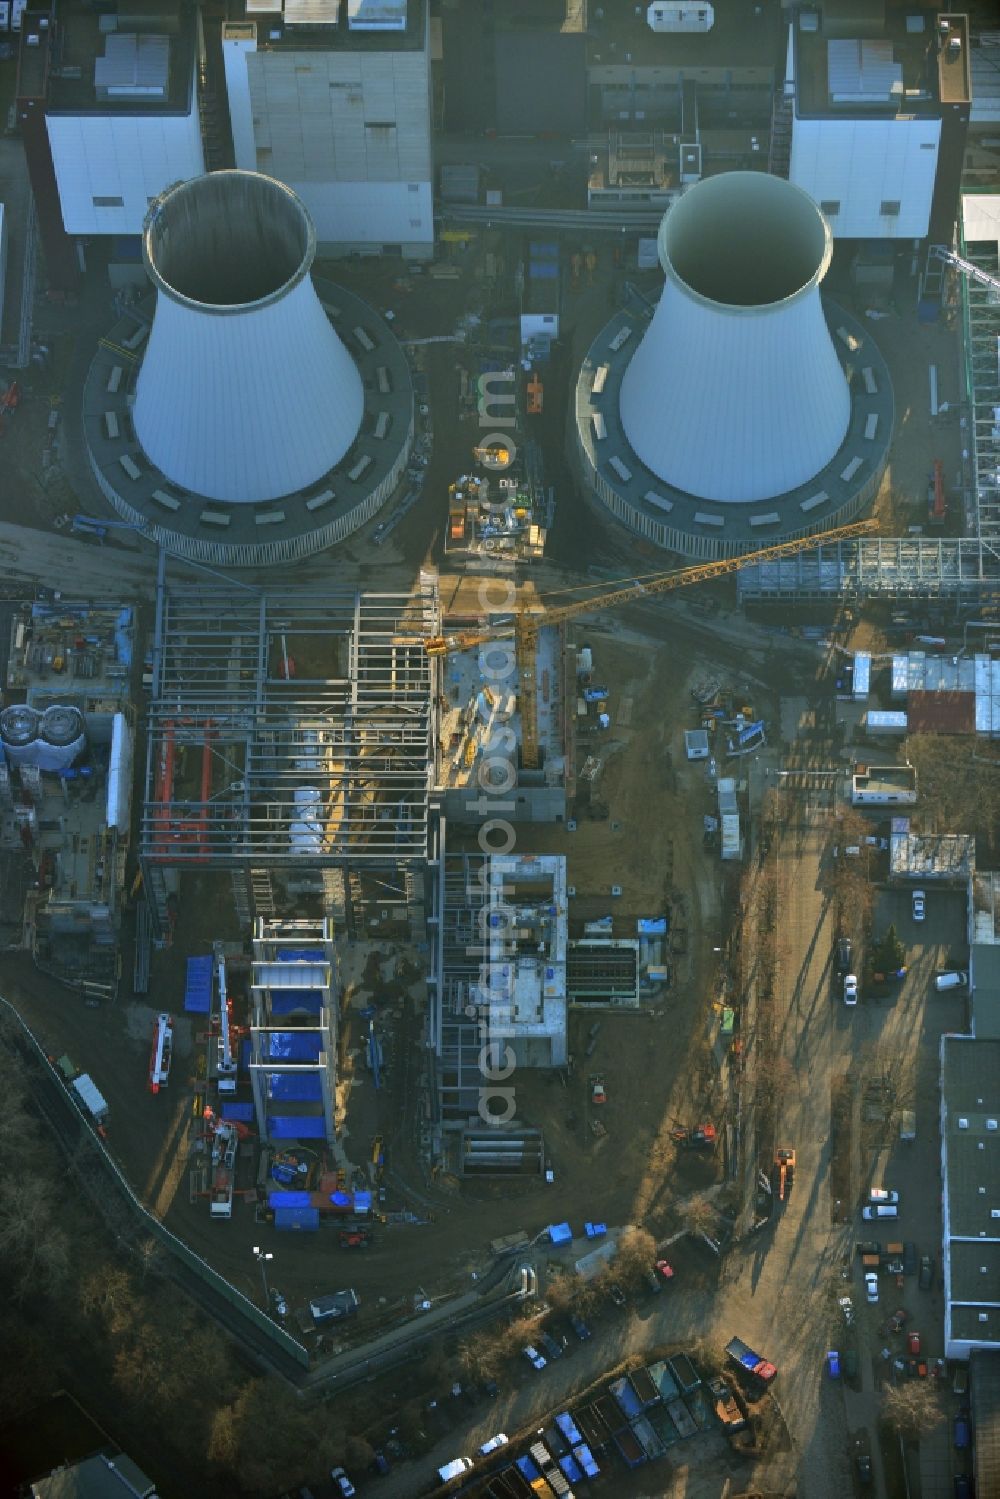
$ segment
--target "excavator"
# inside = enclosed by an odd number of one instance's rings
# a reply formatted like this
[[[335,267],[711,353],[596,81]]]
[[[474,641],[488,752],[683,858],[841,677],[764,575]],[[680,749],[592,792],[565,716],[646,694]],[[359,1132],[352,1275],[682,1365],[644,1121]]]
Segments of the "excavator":
[[[540,611],[519,609],[510,620],[485,630],[425,638],[424,649],[430,657],[443,657],[507,638],[514,640],[521,716],[521,760],[525,769],[539,769],[541,756],[537,717],[537,640],[541,628],[557,625],[593,611],[622,605],[736,572],[750,565],[793,556],[816,547],[866,535],[878,530],[878,522],[872,518],[707,563],[636,578],[621,587],[566,604],[545,607]]]
[[[777,1201],[783,1204],[793,1185],[796,1162],[796,1154],[794,1148],[786,1147],[780,1147],[775,1150],[774,1165],[777,1181]]]

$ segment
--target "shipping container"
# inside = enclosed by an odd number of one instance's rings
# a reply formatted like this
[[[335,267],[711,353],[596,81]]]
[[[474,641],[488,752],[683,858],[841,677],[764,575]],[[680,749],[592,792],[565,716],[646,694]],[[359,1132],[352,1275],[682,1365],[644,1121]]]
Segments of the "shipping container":
[[[631,1427],[627,1426],[615,1434],[614,1443],[626,1464],[630,1468],[638,1467],[647,1460],[646,1453]]]
[[[645,1417],[641,1415],[631,1423],[632,1429],[639,1440],[648,1459],[654,1460],[665,1455],[666,1447]]]
[[[629,1377],[630,1382],[644,1409],[660,1401],[660,1394],[657,1387],[646,1368],[641,1367],[632,1371]]]
[[[626,1417],[630,1419],[639,1414],[642,1409],[642,1403],[626,1377],[622,1377],[612,1382],[609,1388],[611,1394],[620,1406]]]
[[[667,1408],[681,1438],[685,1439],[696,1434],[698,1428],[682,1399],[678,1398],[669,1402]]]

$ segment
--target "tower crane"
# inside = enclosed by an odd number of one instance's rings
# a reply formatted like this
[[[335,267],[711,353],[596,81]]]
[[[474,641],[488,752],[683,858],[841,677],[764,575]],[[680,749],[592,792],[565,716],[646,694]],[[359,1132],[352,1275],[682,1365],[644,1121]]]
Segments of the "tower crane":
[[[527,769],[538,769],[541,758],[537,727],[536,649],[539,630],[596,610],[602,610],[733,573],[754,564],[791,556],[820,545],[859,537],[877,530],[877,521],[871,518],[804,537],[777,543],[739,555],[637,579],[620,588],[538,612],[520,608],[509,622],[485,630],[426,638],[423,648],[430,657],[441,657],[505,639],[513,639],[519,685],[522,765]]]

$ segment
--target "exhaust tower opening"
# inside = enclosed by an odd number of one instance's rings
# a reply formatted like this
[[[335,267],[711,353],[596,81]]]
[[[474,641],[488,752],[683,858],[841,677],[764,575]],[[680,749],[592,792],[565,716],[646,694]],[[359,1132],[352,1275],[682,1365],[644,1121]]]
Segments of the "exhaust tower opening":
[[[832,253],[832,236],[820,209],[807,195],[783,179],[756,172],[731,172],[701,181],[696,190],[683,195],[665,217],[660,229],[659,252],[665,275],[681,280],[694,294],[725,306],[762,307],[786,301],[822,280]]]
[[[256,174],[231,171],[209,174],[175,186],[151,209],[142,241],[147,267],[157,287],[172,298],[205,307],[244,307],[265,302],[289,290],[308,273],[315,254],[315,230],[299,198],[275,180]]]

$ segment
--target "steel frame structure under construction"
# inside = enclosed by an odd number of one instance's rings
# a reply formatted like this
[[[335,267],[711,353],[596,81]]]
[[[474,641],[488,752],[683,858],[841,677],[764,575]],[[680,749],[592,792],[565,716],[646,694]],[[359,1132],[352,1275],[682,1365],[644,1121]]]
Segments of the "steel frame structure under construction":
[[[158,593],[140,849],[148,897],[161,928],[170,924],[166,870],[219,868],[242,874],[249,897],[241,914],[246,925],[257,914],[274,914],[270,899],[253,900],[253,889],[270,885],[271,870],[288,877],[298,871],[408,869],[427,861],[436,741],[436,668],[422,642],[440,628],[436,576],[424,573],[413,593],[364,593],[344,588],[258,591],[242,586],[180,584],[162,578]]]
[[[957,607],[983,604],[1000,595],[1000,541],[993,544],[976,538],[907,538],[864,538],[822,545],[798,555],[749,565],[737,575],[738,595],[742,603],[782,599],[842,601],[865,598],[953,600]]]

